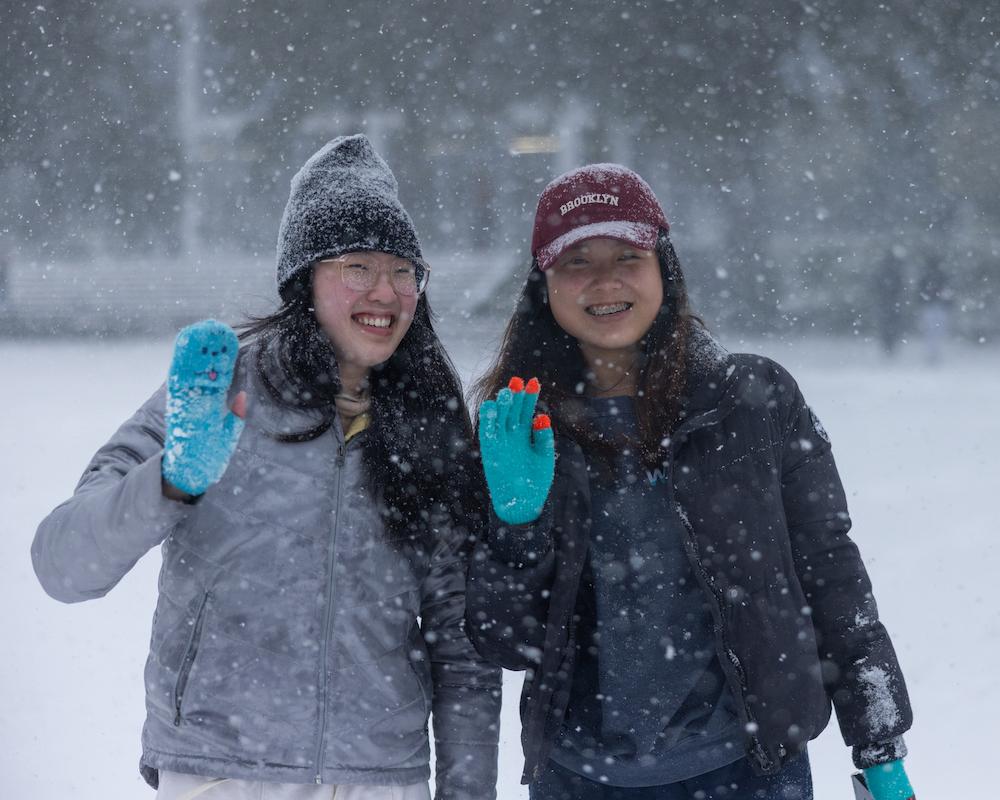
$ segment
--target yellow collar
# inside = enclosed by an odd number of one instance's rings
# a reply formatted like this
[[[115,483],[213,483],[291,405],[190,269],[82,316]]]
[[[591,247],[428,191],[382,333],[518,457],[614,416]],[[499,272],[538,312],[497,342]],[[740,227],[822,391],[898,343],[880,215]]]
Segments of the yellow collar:
[[[359,434],[367,428],[371,422],[371,418],[369,412],[363,412],[354,418],[347,430],[344,437],[346,443],[355,436]]]

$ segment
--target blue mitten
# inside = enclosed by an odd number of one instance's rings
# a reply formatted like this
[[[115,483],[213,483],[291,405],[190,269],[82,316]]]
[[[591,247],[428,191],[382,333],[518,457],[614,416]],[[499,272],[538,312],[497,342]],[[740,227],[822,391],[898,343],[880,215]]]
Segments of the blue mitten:
[[[888,763],[868,768],[863,770],[868,788],[875,800],[914,800],[915,794],[904,769],[902,758]]]
[[[228,409],[227,400],[239,346],[237,336],[228,325],[214,320],[205,320],[182,329],[177,337],[168,380],[165,423],[166,433],[162,463],[162,474],[165,480],[183,492],[197,497],[221,478],[236,447],[244,421]]]
[[[546,501],[553,480],[555,457],[554,438],[549,418],[545,415],[534,416],[540,385],[533,377],[526,386],[521,378],[514,377],[507,388],[501,390],[495,401],[484,401],[479,412],[479,440],[485,474],[493,507],[498,517],[510,525],[526,524],[538,518]]]

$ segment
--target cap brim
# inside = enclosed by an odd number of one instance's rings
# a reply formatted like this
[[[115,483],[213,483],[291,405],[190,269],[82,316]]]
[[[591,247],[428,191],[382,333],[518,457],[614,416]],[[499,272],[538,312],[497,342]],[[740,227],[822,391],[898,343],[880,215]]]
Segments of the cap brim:
[[[643,250],[653,250],[659,234],[659,228],[654,225],[625,221],[602,221],[572,229],[539,249],[535,256],[540,270],[544,271],[551,267],[566,250],[585,240],[599,238],[607,238],[621,241]]]

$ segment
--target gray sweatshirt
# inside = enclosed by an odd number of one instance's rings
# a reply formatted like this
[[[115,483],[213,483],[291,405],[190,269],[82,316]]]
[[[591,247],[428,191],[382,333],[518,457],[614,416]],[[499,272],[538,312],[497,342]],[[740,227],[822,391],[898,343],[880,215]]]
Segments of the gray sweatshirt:
[[[743,758],[742,728],[717,658],[710,611],[683,549],[684,527],[669,501],[666,483],[670,476],[647,471],[636,453],[624,447],[619,451],[613,472],[588,464],[592,513],[588,568],[593,600],[577,603],[577,640],[580,644],[570,698],[559,741],[550,758],[566,768],[612,786],[637,787],[670,784],[709,772]],[[588,400],[589,413],[613,440],[627,435],[638,439],[635,405],[631,396]]]

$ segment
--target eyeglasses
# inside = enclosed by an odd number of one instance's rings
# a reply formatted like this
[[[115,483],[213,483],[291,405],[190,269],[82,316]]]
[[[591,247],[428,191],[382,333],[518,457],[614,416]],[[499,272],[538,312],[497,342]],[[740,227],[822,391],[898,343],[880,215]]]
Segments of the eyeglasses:
[[[364,292],[371,291],[377,285],[380,274],[385,270],[388,274],[391,286],[396,293],[402,296],[419,296],[425,291],[429,278],[430,268],[423,260],[413,259],[401,265],[385,267],[348,256],[341,256],[322,259],[316,263],[335,263],[340,265],[341,279],[346,287],[355,291]]]

